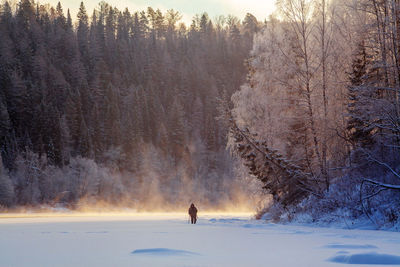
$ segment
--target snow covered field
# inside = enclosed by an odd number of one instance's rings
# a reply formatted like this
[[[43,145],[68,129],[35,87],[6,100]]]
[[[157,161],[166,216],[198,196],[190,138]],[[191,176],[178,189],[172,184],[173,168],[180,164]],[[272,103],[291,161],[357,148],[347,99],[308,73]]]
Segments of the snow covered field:
[[[309,267],[340,266],[351,264],[366,266],[389,265],[400,265],[400,233],[394,232],[363,230],[349,230],[288,225],[267,224],[252,220],[245,214],[219,215],[211,214],[201,215],[197,225],[189,225],[186,214],[144,214],[140,215],[128,214],[87,214],[79,216],[31,216],[26,218],[10,215],[0,215],[0,267],[24,266],[175,266],[305,266]]]

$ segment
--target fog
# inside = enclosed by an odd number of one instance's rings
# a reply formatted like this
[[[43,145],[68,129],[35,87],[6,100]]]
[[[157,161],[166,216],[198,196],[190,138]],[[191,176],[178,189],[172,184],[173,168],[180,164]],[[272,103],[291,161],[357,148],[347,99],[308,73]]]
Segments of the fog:
[[[233,16],[221,16],[216,20],[206,13],[199,12],[188,25],[182,24],[182,13],[172,10],[165,11],[146,6],[145,10],[122,10],[102,1],[95,9],[77,2],[74,10],[79,10],[78,15],[68,12],[69,2],[62,2],[54,6],[23,0],[16,5],[0,4],[0,89],[0,144],[1,150],[0,209],[55,207],[76,210],[108,210],[128,208],[140,211],[163,211],[186,210],[192,201],[203,210],[253,210],[258,200],[246,176],[236,169],[236,162],[226,149],[228,127],[217,120],[219,99],[229,99],[245,80],[247,71],[244,63],[252,46],[253,36],[262,26],[253,15],[247,14],[243,21]]]

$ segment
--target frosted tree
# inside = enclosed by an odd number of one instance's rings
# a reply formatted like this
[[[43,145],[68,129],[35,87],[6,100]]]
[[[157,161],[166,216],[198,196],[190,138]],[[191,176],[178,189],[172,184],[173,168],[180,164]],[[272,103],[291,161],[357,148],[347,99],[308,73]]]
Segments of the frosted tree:
[[[373,209],[379,210],[379,203],[385,202],[389,206],[396,201],[398,195],[389,190],[399,191],[399,176],[397,170],[400,163],[398,155],[399,141],[399,123],[400,119],[398,90],[399,86],[399,48],[398,3],[394,1],[384,1],[366,0],[359,2],[363,9],[357,11],[364,16],[364,22],[370,26],[361,31],[358,46],[354,54],[352,68],[349,79],[351,83],[349,87],[349,121],[348,125],[349,135],[353,148],[352,154],[353,168],[363,175],[360,198],[365,212],[377,225],[376,219],[372,219]]]
[[[301,198],[311,194],[320,198],[329,190],[333,173],[338,176],[339,172],[329,170],[344,167],[347,159],[337,155],[346,155],[342,137],[345,133],[346,122],[343,118],[346,111],[346,83],[349,63],[345,61],[353,45],[339,45],[339,40],[343,40],[343,30],[338,28],[338,22],[346,21],[347,17],[338,17],[335,12],[336,6],[328,1],[285,0],[278,2],[278,10],[281,20],[271,17],[261,34],[256,35],[251,57],[248,62],[248,81],[232,97],[234,107],[232,111],[234,121],[244,134],[265,154],[272,150],[279,154],[283,161],[294,165],[303,174],[300,178],[292,179],[290,173],[280,172],[281,177],[285,177],[289,186],[293,180],[292,187],[302,190],[303,194],[297,195]],[[261,170],[261,179],[280,184],[273,178],[279,175],[266,172],[262,169],[258,152],[254,154],[256,165],[251,168]],[[238,152],[247,163],[252,152],[245,150]],[[259,171],[252,174],[259,178]],[[336,46],[340,47],[342,55],[338,52]]]

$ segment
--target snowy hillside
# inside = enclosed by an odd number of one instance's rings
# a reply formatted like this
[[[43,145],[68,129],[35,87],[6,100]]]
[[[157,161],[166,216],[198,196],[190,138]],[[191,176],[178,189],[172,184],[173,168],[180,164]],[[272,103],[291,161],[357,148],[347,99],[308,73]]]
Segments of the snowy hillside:
[[[400,233],[368,230],[348,230],[262,223],[258,221],[251,220],[249,215],[244,214],[217,216],[215,214],[201,215],[197,225],[188,224],[186,214],[147,214],[143,215],[121,214],[98,215],[90,214],[79,216],[24,217],[3,216],[0,220],[0,266],[42,266],[215,266],[305,266],[310,267],[341,266],[345,263],[359,265],[400,265]]]

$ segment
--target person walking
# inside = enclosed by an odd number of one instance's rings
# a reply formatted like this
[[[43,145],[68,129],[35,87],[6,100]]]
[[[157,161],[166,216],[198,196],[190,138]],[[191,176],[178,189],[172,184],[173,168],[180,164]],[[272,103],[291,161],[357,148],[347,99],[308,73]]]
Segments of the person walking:
[[[197,214],[198,210],[197,209],[194,205],[193,203],[192,203],[188,211],[189,214],[191,218],[191,224],[196,224],[197,220]]]

